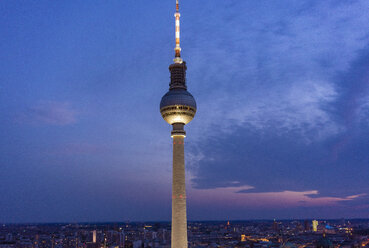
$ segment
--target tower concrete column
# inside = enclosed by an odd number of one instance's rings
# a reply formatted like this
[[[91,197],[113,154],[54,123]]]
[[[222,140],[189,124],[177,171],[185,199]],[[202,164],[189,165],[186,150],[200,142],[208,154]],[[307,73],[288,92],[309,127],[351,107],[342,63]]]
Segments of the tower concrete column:
[[[180,17],[178,0],[176,0],[176,11],[175,15],[176,35],[176,42],[174,63],[169,66],[170,78],[169,90],[162,98],[160,104],[160,111],[163,119],[173,127],[171,134],[173,141],[173,168],[172,191],[172,207],[171,248],[188,248],[187,229],[186,198],[185,179],[184,139],[186,134],[184,130],[185,125],[192,121],[196,113],[197,108],[195,98],[187,91],[186,78],[186,72],[187,68],[186,63],[181,57],[180,38]]]
[[[172,193],[172,226],[171,241],[172,239],[171,248],[188,248],[187,233],[187,226],[186,203],[185,174],[184,149],[184,137],[183,133],[182,135],[173,135],[173,170]]]

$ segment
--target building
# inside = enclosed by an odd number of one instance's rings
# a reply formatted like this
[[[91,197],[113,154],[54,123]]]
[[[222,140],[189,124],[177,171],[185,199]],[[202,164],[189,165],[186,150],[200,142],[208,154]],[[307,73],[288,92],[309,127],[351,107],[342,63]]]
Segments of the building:
[[[119,246],[120,248],[124,248],[125,246],[126,236],[123,230],[121,230],[119,238]]]
[[[96,230],[93,230],[93,235],[92,242],[95,243],[96,243]]]
[[[304,223],[304,230],[306,231],[310,231],[310,224],[308,220],[305,220]]]
[[[334,247],[330,239],[327,238],[325,234],[323,234],[323,237],[317,241],[316,246],[318,248],[332,248]]]
[[[272,228],[274,232],[278,232],[279,229],[277,221],[274,219]]]
[[[312,222],[312,226],[313,232],[317,232],[318,225],[318,221],[317,220],[313,220]]]
[[[176,42],[174,63],[169,66],[171,77],[169,90],[162,98],[160,104],[160,111],[162,116],[173,128],[171,135],[173,139],[173,163],[172,196],[172,214],[171,237],[171,248],[188,248],[187,229],[186,202],[185,177],[184,142],[185,135],[184,126],[194,118],[196,111],[196,103],[194,97],[187,91],[186,80],[186,64],[181,57],[180,38],[180,17],[178,0],[176,0],[175,25],[175,40]]]
[[[246,235],[245,234],[241,234],[241,242],[246,242]]]

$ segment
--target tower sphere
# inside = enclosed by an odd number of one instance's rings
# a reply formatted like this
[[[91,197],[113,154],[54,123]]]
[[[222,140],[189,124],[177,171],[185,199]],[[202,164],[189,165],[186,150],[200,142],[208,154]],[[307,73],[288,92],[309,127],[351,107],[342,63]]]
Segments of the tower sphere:
[[[194,98],[187,90],[178,88],[180,89],[173,89],[168,91],[162,98],[160,104],[160,110],[161,114],[165,121],[172,125],[172,124],[177,123],[181,123],[186,124],[190,122],[194,118],[196,111],[196,102]]]

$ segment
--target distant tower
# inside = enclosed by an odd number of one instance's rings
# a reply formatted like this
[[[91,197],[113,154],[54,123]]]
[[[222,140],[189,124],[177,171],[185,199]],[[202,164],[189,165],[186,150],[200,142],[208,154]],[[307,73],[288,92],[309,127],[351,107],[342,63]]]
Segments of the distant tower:
[[[92,241],[94,243],[96,243],[96,230],[93,230],[93,234]]]
[[[185,179],[184,143],[184,139],[186,134],[184,130],[184,125],[188,123],[194,118],[196,111],[196,103],[194,97],[187,91],[186,80],[186,64],[182,59],[180,54],[181,50],[180,45],[180,17],[178,0],[176,0],[175,25],[175,39],[176,43],[175,48],[175,54],[174,63],[169,66],[171,78],[169,91],[162,97],[160,104],[160,111],[162,116],[173,128],[171,135],[173,139],[173,168],[172,191],[172,215],[171,248],[188,248],[187,233],[186,200]]]
[[[312,222],[312,226],[313,232],[317,232],[318,222],[317,220],[313,220]]]
[[[304,223],[304,230],[306,231],[310,231],[310,224],[308,220],[305,220]]]
[[[278,232],[278,230],[279,230],[277,221],[274,219],[272,228],[274,232]]]
[[[124,231],[125,230],[121,230],[119,237],[119,241],[120,245],[119,246],[120,248],[124,248],[125,246],[125,241],[126,237]]]

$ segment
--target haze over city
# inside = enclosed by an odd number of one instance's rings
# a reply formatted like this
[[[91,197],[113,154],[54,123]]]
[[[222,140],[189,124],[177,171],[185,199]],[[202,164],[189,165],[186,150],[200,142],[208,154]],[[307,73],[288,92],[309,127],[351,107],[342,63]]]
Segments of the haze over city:
[[[187,216],[189,220],[305,219],[334,218],[369,218],[369,212],[369,139],[369,5],[367,1],[285,1],[183,0],[181,4],[181,54],[187,63],[187,82],[198,106],[196,117],[186,128]],[[172,63],[174,52],[173,0],[147,1],[87,1],[69,1],[2,1],[0,7],[0,182],[0,223],[10,223],[140,221],[169,221],[171,217],[172,147],[169,125],[164,123],[159,111],[159,100],[168,89],[169,79],[168,65]]]

